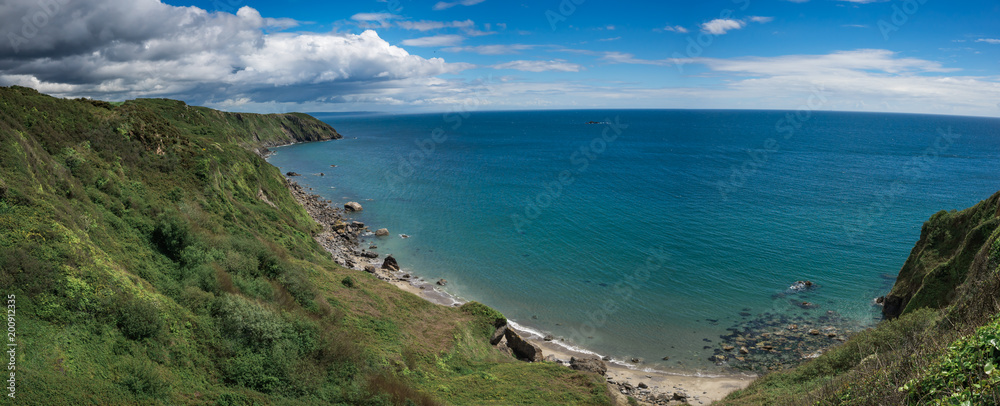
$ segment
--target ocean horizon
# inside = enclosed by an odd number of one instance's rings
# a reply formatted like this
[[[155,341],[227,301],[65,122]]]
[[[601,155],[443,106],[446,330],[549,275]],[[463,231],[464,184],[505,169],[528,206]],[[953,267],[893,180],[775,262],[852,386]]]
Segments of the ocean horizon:
[[[278,147],[268,161],[283,170],[304,174],[294,180],[340,206],[351,200],[365,207],[353,216],[373,228],[389,228],[390,237],[366,237],[380,255],[393,254],[405,271],[430,281],[447,280],[446,293],[494,307],[522,328],[562,344],[604,355],[625,363],[686,374],[716,374],[755,369],[775,360],[738,361],[724,348],[747,335],[783,330],[792,324],[834,328],[838,334],[802,338],[800,347],[779,348],[783,361],[794,360],[876,322],[881,316],[872,299],[887,293],[927,219],[937,211],[966,208],[996,192],[998,181],[990,169],[1000,156],[1000,119],[948,116],[807,111],[701,110],[548,110],[395,115],[313,113],[343,134],[343,140]]]

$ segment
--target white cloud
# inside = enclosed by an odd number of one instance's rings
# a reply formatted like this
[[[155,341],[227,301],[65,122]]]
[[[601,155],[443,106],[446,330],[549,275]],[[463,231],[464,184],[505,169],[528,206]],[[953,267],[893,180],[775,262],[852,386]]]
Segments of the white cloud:
[[[984,38],[980,38],[982,39],[977,39],[976,42],[981,42],[991,44],[1000,44],[1000,39]]]
[[[264,18],[254,9],[244,6],[235,14],[207,11],[193,7],[173,7],[154,0],[78,0],[67,4],[63,10],[53,14],[45,32],[14,47],[7,41],[0,41],[0,85],[20,84],[59,96],[75,97],[82,96],[115,100],[146,96],[181,98],[193,103],[248,99],[256,103],[297,101],[324,98],[342,98],[371,89],[387,91],[439,75],[468,69],[472,65],[448,63],[439,58],[424,59],[386,42],[374,31],[368,30],[358,34],[268,32],[264,29],[282,22]],[[8,0],[0,14],[0,27],[19,27],[19,17],[35,9],[36,0]],[[356,21],[378,21],[379,15],[356,15]]]
[[[435,35],[437,36],[421,37],[422,38],[407,39],[402,41],[402,45],[422,47],[449,47],[457,45],[464,41],[465,37],[458,35]]]
[[[388,27],[389,25],[388,21],[399,17],[390,13],[358,13],[351,16],[351,20],[357,21],[364,24],[360,24],[367,27]]]
[[[515,54],[519,53],[522,51],[533,49],[538,47],[538,45],[524,44],[503,44],[501,45],[487,45],[475,46],[453,47],[443,49],[444,51],[451,52],[469,52],[484,55],[492,55]]]
[[[605,42],[616,41],[622,39],[621,35],[617,37],[614,37],[598,39],[597,41],[601,42]]]
[[[407,21],[397,21],[396,25],[402,28],[410,30],[427,31],[448,28],[471,28],[476,24],[471,20],[445,22],[439,21],[428,21],[424,20],[418,21]]]
[[[756,16],[752,16],[748,19],[753,22],[760,23],[768,23],[773,21],[775,17]]]
[[[747,24],[744,22],[739,20],[727,19],[715,19],[701,25],[702,31],[715,35],[722,35],[731,30],[737,30],[742,28]]]
[[[690,31],[689,30],[682,26],[678,25],[674,26],[667,26],[662,29],[665,31],[681,33],[687,33]]]
[[[580,65],[557,59],[549,61],[540,61],[518,60],[491,66],[495,69],[509,69],[532,72],[554,71],[565,72],[578,72],[584,68]]]
[[[442,10],[450,8],[459,5],[466,6],[470,6],[475,5],[481,3],[486,0],[461,0],[453,2],[447,2],[441,1],[435,4],[433,7],[434,10]]]

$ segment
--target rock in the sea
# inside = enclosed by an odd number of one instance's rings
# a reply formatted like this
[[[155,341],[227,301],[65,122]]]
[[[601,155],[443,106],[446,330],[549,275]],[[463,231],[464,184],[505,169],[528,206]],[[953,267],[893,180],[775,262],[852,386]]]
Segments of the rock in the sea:
[[[731,345],[724,345],[723,348],[724,351],[732,351],[735,347]]]
[[[523,339],[515,332],[508,328],[505,332],[506,341],[514,356],[520,359],[532,362],[538,362],[544,359],[541,348],[537,345]]]
[[[291,177],[301,176],[301,175],[295,172],[288,172],[287,171],[286,176]]]
[[[379,254],[375,252],[367,251],[363,253],[362,252],[362,256],[373,259],[378,257]]]
[[[815,329],[812,329],[807,332],[811,335],[818,335],[820,334],[819,330]]]
[[[393,271],[399,271],[400,268],[395,258],[390,255],[385,258],[381,267],[383,269],[387,269]]]
[[[349,202],[344,205],[345,210],[352,212],[362,211],[363,207],[359,203],[355,202]]]
[[[670,359],[670,357],[669,356],[665,356],[661,359],[665,361],[666,361]]]
[[[507,330],[507,325],[503,324],[495,330],[490,339],[490,344],[495,346],[503,339]]]
[[[607,367],[604,361],[597,358],[580,358],[572,357],[570,360],[570,367],[575,370],[595,373],[599,375],[604,375],[607,371]]]
[[[381,237],[388,236],[389,234],[389,230],[388,232],[387,228],[380,228],[382,229],[378,229],[375,233],[376,236]]]
[[[441,279],[435,283],[440,286],[445,286],[447,285],[447,281],[445,279]]]
[[[552,341],[554,340],[554,336],[550,335],[546,335],[543,339],[545,341]]]
[[[741,346],[739,350],[739,353],[742,354],[747,354],[749,353],[748,349],[744,346]]]
[[[354,228],[361,229],[365,227],[365,225],[363,222],[357,221],[353,221],[352,223],[352,227]]]

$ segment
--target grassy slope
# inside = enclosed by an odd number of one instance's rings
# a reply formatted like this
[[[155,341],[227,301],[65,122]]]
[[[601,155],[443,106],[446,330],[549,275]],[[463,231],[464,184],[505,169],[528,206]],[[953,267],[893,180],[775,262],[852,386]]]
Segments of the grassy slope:
[[[747,405],[843,404],[848,405],[919,404],[1000,404],[1000,374],[986,374],[988,364],[1000,367],[1000,321],[995,317],[1000,311],[1000,267],[1000,192],[973,207],[959,212],[939,212],[924,224],[920,238],[902,269],[891,294],[905,298],[903,312],[898,318],[880,323],[876,328],[861,333],[816,359],[793,369],[770,374],[757,380],[744,390],[733,393],[722,404]]]
[[[249,149],[257,146],[340,137],[328,126],[306,115],[228,114],[165,100],[137,100],[114,106],[106,103],[55,99],[25,88],[0,88],[0,286],[17,296],[18,399],[31,404],[435,404],[608,404],[604,380],[549,364],[525,364],[500,355],[485,342],[496,313],[473,303],[460,309],[436,306],[363,273],[337,267],[311,237],[317,226],[287,192],[282,175]],[[274,207],[258,198],[264,194]]]

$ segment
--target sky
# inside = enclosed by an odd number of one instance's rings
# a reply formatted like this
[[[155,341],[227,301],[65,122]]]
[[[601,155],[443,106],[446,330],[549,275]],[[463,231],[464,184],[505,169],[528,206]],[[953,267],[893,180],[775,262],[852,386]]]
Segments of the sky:
[[[291,0],[0,0],[0,86],[23,85],[60,97],[86,97],[114,101],[145,97],[165,97],[229,111],[265,112],[329,112],[352,111],[408,112],[606,108],[797,109],[945,114],[1000,117],[1000,2],[949,0],[766,0],[674,1],[538,0],[528,1],[474,0],[434,1],[400,0],[309,1]]]

